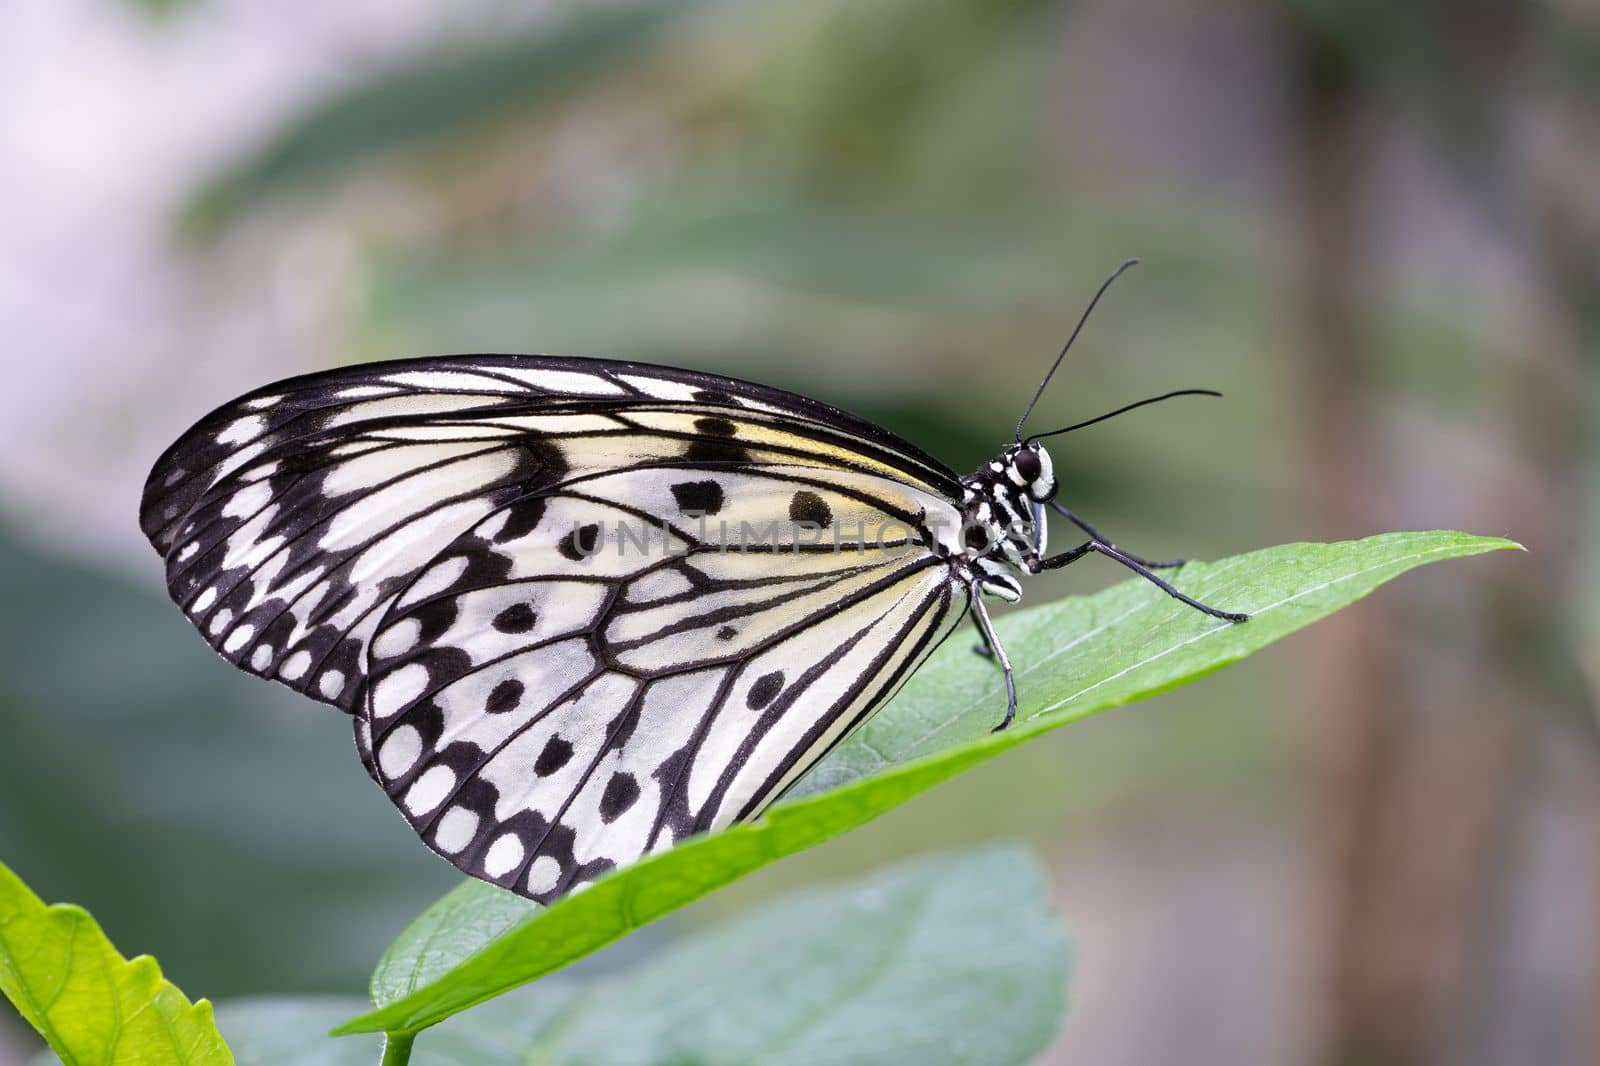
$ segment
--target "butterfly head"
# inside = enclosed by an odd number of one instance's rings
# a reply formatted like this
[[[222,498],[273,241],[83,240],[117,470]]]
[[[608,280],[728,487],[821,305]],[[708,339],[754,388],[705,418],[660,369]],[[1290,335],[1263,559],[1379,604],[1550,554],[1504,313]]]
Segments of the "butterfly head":
[[[1043,446],[1034,441],[1021,441],[1010,446],[963,480],[963,529],[958,552],[977,569],[985,592],[1013,601],[1021,594],[1016,578],[1022,572],[1027,557],[1040,554],[1044,548],[1044,530],[1039,515],[1040,505],[1053,498],[1058,488],[1050,456]]]
[[[1008,483],[1025,493],[1031,500],[1044,503],[1054,497],[1058,487],[1050,455],[1042,445],[1036,442],[1022,442],[1008,447],[996,461],[1000,467],[995,472]]]

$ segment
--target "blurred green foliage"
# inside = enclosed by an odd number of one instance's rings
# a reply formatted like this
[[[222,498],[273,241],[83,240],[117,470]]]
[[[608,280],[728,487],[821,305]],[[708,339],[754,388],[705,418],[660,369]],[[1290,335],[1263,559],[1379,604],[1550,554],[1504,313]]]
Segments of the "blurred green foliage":
[[[554,979],[486,1004],[419,1037],[412,1061],[419,1066],[540,1062],[592,1066],[667,1063],[1024,1063],[1048,1042],[1063,1015],[1070,957],[1064,935],[1049,908],[1045,872],[1016,849],[987,848],[970,854],[933,856],[842,885],[830,885],[772,902],[686,939],[643,963],[601,980]],[[219,1006],[219,1020],[241,1063],[354,1064],[372,1062],[376,1050],[369,1038],[326,1039],[325,1032],[345,1013],[360,1009],[359,1001],[245,1001]]]
[[[576,5],[555,17],[556,26],[542,25],[457,48],[413,57],[412,61],[350,87],[282,131],[253,158],[201,194],[191,211],[191,222],[202,229],[221,225],[280,185],[318,175],[328,175],[377,155],[428,140],[461,138],[487,123],[525,113],[531,107],[552,107],[631,61],[633,51],[659,33],[670,17],[696,5],[699,0],[661,0],[657,2],[615,6]]]

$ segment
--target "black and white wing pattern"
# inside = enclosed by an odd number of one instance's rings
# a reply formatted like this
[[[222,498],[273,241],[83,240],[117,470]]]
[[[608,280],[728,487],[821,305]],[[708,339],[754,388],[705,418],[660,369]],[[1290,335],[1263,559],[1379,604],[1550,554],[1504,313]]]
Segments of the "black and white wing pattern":
[[[885,700],[963,615],[967,591],[951,582],[946,563],[914,540],[917,491],[882,480],[863,493],[860,477],[797,467],[692,466],[645,467],[586,479],[520,500],[491,514],[442,552],[396,599],[372,639],[369,728],[376,776],[426,843],[469,873],[543,900],[683,837],[754,816]],[[797,511],[838,517],[844,529],[900,523],[901,538],[798,551],[783,543],[725,548],[719,531],[786,526]],[[636,550],[629,528],[658,531],[651,551]]]
[[[170,594],[212,646],[236,665],[351,712],[366,765],[427,843],[464,870],[543,901],[684,836],[752,817],[881,704],[965,613],[967,592],[948,565],[960,525],[958,478],[944,466],[881,428],[813,400],[731,379],[636,364],[520,356],[476,356],[377,364],[290,380],[249,395],[204,418],[159,460],[146,487],[141,525],[166,562]],[[796,528],[826,530],[815,543],[795,544]]]

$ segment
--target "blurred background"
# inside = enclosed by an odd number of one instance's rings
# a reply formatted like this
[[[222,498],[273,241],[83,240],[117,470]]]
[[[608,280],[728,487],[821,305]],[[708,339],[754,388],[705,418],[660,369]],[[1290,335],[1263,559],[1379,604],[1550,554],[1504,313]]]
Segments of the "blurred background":
[[[0,852],[43,896],[88,905],[126,953],[150,951],[191,996],[357,991],[386,941],[456,878],[421,848],[357,766],[342,716],[227,668],[172,609],[135,520],[139,487],[158,451],[212,406],[272,379],[345,362],[463,350],[608,355],[735,374],[809,393],[878,420],[964,470],[993,453],[1098,281],[1128,255],[1145,261],[1106,298],[1036,416],[1042,429],[1178,386],[1216,386],[1226,400],[1163,405],[1075,435],[1055,453],[1069,504],[1138,552],[1203,557],[1393,529],[1451,527],[1518,538],[1530,551],[1430,568],[1243,666],[1169,696],[1057,732],[807,856],[786,862],[627,941],[625,956],[806,880],[843,876],[925,847],[1022,835],[1049,857],[1061,913],[1080,949],[1071,1015],[1046,1061],[1083,1064],[1588,1064],[1600,1061],[1600,803],[1594,687],[1600,679],[1600,7],[1578,0],[1519,3],[1289,0],[679,0],[672,2],[9,0],[0,18]],[[1092,560],[1029,587],[1032,603],[1123,578]],[[28,1055],[32,1038],[0,1014],[0,1062]]]

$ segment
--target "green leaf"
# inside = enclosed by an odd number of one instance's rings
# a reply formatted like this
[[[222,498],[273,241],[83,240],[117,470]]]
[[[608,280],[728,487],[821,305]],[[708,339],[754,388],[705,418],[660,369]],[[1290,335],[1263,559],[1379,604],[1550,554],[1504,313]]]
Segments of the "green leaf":
[[[763,906],[702,932],[615,976],[583,981],[557,979],[497,1000],[417,1038],[413,1066],[536,1062],[548,1066],[642,1066],[653,1063],[740,1064],[1030,1062],[1050,1040],[1065,1012],[1069,959],[1065,935],[1049,911],[1046,879],[1035,861],[1017,848],[988,848],[966,854],[925,857],[851,883],[809,890]],[[376,1044],[325,1039],[332,1006],[313,1002],[266,1001],[219,1007],[219,1021],[245,1064],[289,1062],[334,1065],[374,1062]]]
[[[463,882],[420,915],[384,953],[373,972],[370,989],[373,1000],[379,1003],[393,1002],[455,968],[484,943],[488,943],[540,909],[537,904],[492,885],[476,880]]]
[[[1018,721],[1004,733],[990,733],[1005,709],[1003,691],[995,667],[973,654],[963,633],[946,642],[884,710],[819,765],[792,793],[757,822],[690,840],[664,853],[652,856],[526,917],[495,937],[479,939],[477,925],[463,928],[453,953],[463,960],[447,970],[418,966],[418,982],[380,988],[379,1008],[343,1025],[337,1033],[419,1030],[511,988],[543,976],[756,869],[854,828],[953,776],[1049,730],[1114,706],[1156,694],[1221,668],[1367,595],[1386,581],[1425,563],[1519,546],[1509,541],[1450,532],[1393,533],[1352,542],[1286,545],[1176,571],[1173,581],[1186,592],[1220,608],[1250,612],[1251,621],[1237,625],[1218,621],[1179,604],[1142,580],[1129,581],[1097,594],[1012,612],[997,623],[1015,665],[1021,705]],[[418,922],[432,936],[449,935],[438,921]],[[420,955],[413,947],[397,946],[391,955]]]
[[[855,884],[806,893],[724,925],[588,994],[538,1049],[547,1062],[606,1064],[659,1062],[730,1063],[1010,1063],[1031,1061],[1052,1037],[1064,1012],[1068,962],[1064,933],[1048,911],[1045,878],[1032,859],[1018,850],[990,850],[908,863]]]
[[[855,211],[764,184],[758,192],[714,174],[695,174],[691,180],[642,198],[602,235],[586,233],[511,241],[484,249],[398,250],[376,263],[370,309],[382,329],[403,329],[422,347],[442,340],[460,346],[463,329],[473,335],[537,324],[543,338],[554,316],[558,335],[593,344],[597,307],[615,314],[619,287],[649,299],[652,290],[669,289],[663,300],[679,299],[673,283],[703,285],[709,276],[888,311],[898,308],[920,315],[932,304],[948,312],[1014,306],[1017,296],[1046,269],[1027,235],[985,220],[955,222],[889,210]]]
[[[213,1022],[211,1005],[204,1000],[192,1004],[177,987],[164,979],[155,960],[145,955],[129,961],[119,954],[92,917],[80,907],[59,904],[47,907],[9,868],[0,863],[0,989],[65,1063],[232,1064],[233,1058]]]

